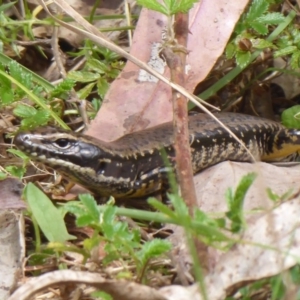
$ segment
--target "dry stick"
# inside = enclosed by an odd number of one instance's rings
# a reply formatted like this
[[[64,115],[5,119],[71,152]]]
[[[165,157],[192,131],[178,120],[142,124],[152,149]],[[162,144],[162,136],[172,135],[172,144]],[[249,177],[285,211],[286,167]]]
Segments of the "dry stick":
[[[175,147],[177,170],[177,175],[181,190],[181,194],[185,202],[189,208],[190,213],[192,216],[193,208],[197,207],[197,204],[195,188],[193,182],[193,174],[191,154],[189,142],[188,117],[187,98],[172,88],[173,108],[174,115],[173,118]],[[171,81],[181,86],[185,86],[185,76],[186,56],[187,52],[179,49],[186,49],[187,45],[188,31],[188,14],[178,13],[175,18],[174,28],[175,36],[175,47],[171,53],[173,56],[171,60],[169,60],[169,65],[171,73]],[[176,49],[176,45],[178,42],[178,49]]]
[[[187,99],[173,89],[172,91],[173,99],[173,104],[174,118],[173,116],[175,148],[177,169],[177,177],[181,190],[181,194],[189,209],[190,216],[193,216],[193,212],[196,207],[198,207],[193,177],[193,172],[190,146],[189,141],[188,118],[188,114]],[[175,18],[174,28],[175,36],[175,42],[178,43],[178,51],[175,46],[173,53],[173,58],[170,62],[171,76],[171,80],[179,85],[184,86],[186,77],[185,73],[186,59],[186,52],[179,49],[186,49],[189,31],[188,26],[188,14],[178,13]],[[203,269],[208,270],[207,259],[208,252],[205,244],[196,238],[192,237],[190,232],[186,231],[188,245],[194,249],[189,249],[198,256],[199,263]],[[199,269],[197,279],[203,282],[203,273]],[[200,290],[205,297],[205,287],[200,284]]]
[[[42,291],[46,288],[55,287],[66,283],[69,284],[87,284],[110,294],[113,299],[132,300],[130,299],[143,300],[168,300],[161,293],[153,288],[143,285],[123,280],[108,280],[95,273],[70,270],[58,270],[60,271],[55,271],[42,275],[37,278],[33,278],[24,284],[13,293],[7,300],[28,300],[33,299],[36,293]]]

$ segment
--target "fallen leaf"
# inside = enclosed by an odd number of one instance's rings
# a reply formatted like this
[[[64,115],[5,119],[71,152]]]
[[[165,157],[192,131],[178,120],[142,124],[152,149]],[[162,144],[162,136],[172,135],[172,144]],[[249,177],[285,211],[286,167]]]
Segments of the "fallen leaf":
[[[24,221],[21,212],[25,207],[24,203],[21,199],[22,184],[19,180],[10,178],[2,181],[0,181],[0,201],[1,205],[0,214],[0,299],[7,299],[16,286],[19,279],[19,276],[22,271],[22,263],[25,256],[24,224]]]
[[[172,120],[171,89],[164,83],[158,82],[149,76],[145,76],[145,72],[128,61],[125,67],[117,79],[112,83],[99,112],[86,133],[107,141],[113,140],[127,133],[133,132]],[[223,0],[203,0],[195,4],[190,13],[189,35],[187,48],[189,52],[187,59],[187,67],[188,71],[186,87],[188,91],[192,92],[197,84],[206,77],[223,51],[231,35],[235,25],[246,7],[248,0],[234,2]],[[158,50],[162,42],[162,32],[166,29],[167,21],[165,16],[156,12],[143,9],[140,15],[138,23],[134,33],[133,44],[130,53],[158,70],[169,78],[169,72],[158,55]]]
[[[209,247],[207,255],[209,269],[205,277],[205,281],[208,299],[212,300],[223,299],[238,287],[250,282],[276,275],[298,263],[300,250],[300,223],[299,219],[300,205],[299,187],[300,177],[300,167],[279,167],[265,163],[258,163],[254,164],[231,162],[224,162],[206,170],[194,177],[198,199],[199,208],[205,212],[223,215],[228,210],[225,198],[225,192],[229,187],[235,189],[243,175],[255,172],[258,176],[246,195],[243,208],[245,213],[246,230],[240,235],[231,236],[238,241],[231,249],[226,252]],[[174,251],[175,260],[180,260],[182,265],[186,266],[189,272],[193,262],[190,257],[184,239],[184,232],[181,227],[170,226],[174,233],[170,240],[178,251]],[[294,198],[282,203],[275,203],[268,198],[267,187],[280,197],[290,190]],[[202,299],[196,284],[188,290],[194,290],[193,299]],[[169,286],[169,292],[173,289]]]

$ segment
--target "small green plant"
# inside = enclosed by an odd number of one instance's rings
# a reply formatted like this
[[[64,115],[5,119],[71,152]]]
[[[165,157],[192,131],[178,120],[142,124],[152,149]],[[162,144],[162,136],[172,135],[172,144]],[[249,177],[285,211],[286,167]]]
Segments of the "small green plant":
[[[4,108],[8,106],[14,106],[13,112],[17,116],[21,118],[21,124],[24,129],[40,126],[47,124],[51,118],[51,117],[64,127],[68,128],[61,119],[60,117],[62,113],[62,106],[57,106],[54,98],[59,96],[64,99],[73,86],[74,82],[67,80],[63,82],[55,88],[53,86],[49,92],[49,84],[35,85],[37,76],[33,76],[32,72],[26,69],[16,62],[11,60],[6,64],[2,64],[0,67],[0,108]],[[39,81],[43,84],[43,79]]]
[[[138,281],[143,281],[151,260],[164,254],[171,249],[171,244],[165,240],[155,239],[144,242],[142,241],[138,230],[129,228],[127,223],[119,221],[116,217],[119,215],[131,217],[140,220],[147,220],[160,223],[172,223],[182,226],[192,234],[211,246],[217,246],[222,244],[222,248],[226,247],[224,244],[232,245],[233,241],[220,231],[220,222],[215,220],[208,215],[196,210],[194,219],[190,217],[184,201],[179,197],[175,195],[170,195],[170,198],[176,210],[172,210],[163,204],[153,198],[148,201],[161,212],[152,212],[120,208],[109,205],[99,206],[91,195],[87,194],[78,196],[80,201],[69,202],[58,209],[52,203],[48,197],[32,184],[28,184],[24,193],[34,225],[36,237],[36,255],[41,254],[51,249],[55,253],[61,253],[65,251],[72,251],[80,253],[86,258],[89,257],[92,249],[100,244],[104,244],[105,258],[101,261],[105,266],[115,260],[122,261],[125,269],[130,265],[135,265],[137,272],[136,277]],[[73,246],[66,246],[65,242],[75,238],[68,234],[64,222],[64,217],[67,212],[73,214],[76,218],[76,225],[79,227],[89,227],[93,229],[93,235],[83,241],[83,249]],[[41,246],[41,240],[39,228],[50,243],[47,248]],[[47,211],[47,216],[45,217],[45,211]]]
[[[55,243],[55,242],[62,243],[75,238],[74,236],[68,234],[64,220],[64,214],[57,209],[49,198],[32,183],[28,183],[28,184],[24,190],[24,196],[29,208],[29,212],[35,221],[35,229],[37,240],[40,240],[38,225],[48,240],[49,241]],[[37,244],[38,249],[40,249],[40,244]]]
[[[80,202],[73,202],[67,203],[64,207],[65,210],[72,213],[76,216],[76,223],[78,227],[87,226],[93,228],[94,232],[92,237],[85,240],[83,244],[85,250],[90,251],[100,243],[104,243],[105,258],[102,261],[105,265],[115,260],[121,260],[128,265],[134,263],[137,269],[139,281],[144,278],[147,267],[151,259],[162,255],[171,249],[171,244],[165,240],[155,239],[142,243],[139,230],[127,228],[129,223],[118,221],[116,217],[116,207],[107,205],[102,211],[92,196],[88,194],[79,195]]]
[[[86,46],[83,50],[76,54],[76,56],[80,55],[84,55],[87,57],[87,61],[83,69],[79,71],[70,71],[68,74],[68,78],[76,82],[85,84],[82,88],[77,91],[79,98],[82,99],[89,97],[89,96],[96,87],[98,97],[99,96],[102,101],[109,87],[111,82],[117,77],[119,73],[122,69],[124,65],[119,56],[111,51],[105,48],[99,47],[97,49],[93,48],[92,56],[87,55],[90,49]]]
[[[231,231],[236,233],[240,231],[241,229],[245,227],[243,213],[243,205],[246,194],[248,190],[253,183],[255,179],[258,176],[254,173],[250,173],[242,178],[236,189],[236,190],[233,194],[233,192],[231,188],[228,189],[226,193],[226,199],[228,204],[229,210],[226,214],[227,218],[231,221]]]
[[[281,118],[283,125],[287,127],[288,128],[300,129],[300,105],[296,105],[294,106],[289,108],[283,111]]]
[[[277,25],[283,22],[285,18],[281,13],[269,11],[270,5],[275,1],[271,0],[253,0],[247,12],[243,15],[235,28],[234,37],[230,43],[229,42],[226,48],[226,54],[227,58],[231,58],[235,57],[237,65],[243,68],[250,63],[251,57],[253,50],[270,48],[273,49],[277,49],[277,46],[264,38],[269,32],[270,26]]]
[[[24,3],[24,7],[25,11],[24,18],[20,20],[11,18],[7,12],[10,9],[18,2],[17,1],[13,2],[5,3],[0,5],[0,39],[2,47],[4,43],[6,47],[10,47],[18,56],[19,52],[17,45],[16,47],[15,41],[18,40],[19,36],[24,36],[28,39],[34,39],[34,35],[32,29],[34,25],[48,24],[49,25],[54,23],[50,20],[44,21],[40,21],[33,17],[32,14],[28,8],[26,0]]]
[[[291,189],[290,189],[286,192],[281,195],[279,195],[275,193],[269,188],[267,188],[267,192],[269,199],[273,201],[275,203],[286,201],[292,196],[292,194],[293,190]]]
[[[292,268],[283,275],[285,276],[279,275],[275,276],[266,279],[258,280],[238,290],[238,292],[240,295],[239,299],[245,300],[254,299],[260,295],[262,296],[268,294],[268,299],[279,300],[283,299],[287,299],[285,294],[290,291],[290,286],[294,285],[299,287],[300,269],[299,265],[297,265]],[[299,289],[295,294],[295,298],[290,299],[300,300],[300,294]],[[226,300],[231,300],[236,299],[235,297],[227,297]]]
[[[14,106],[13,114],[21,119],[21,128],[28,129],[45,125],[54,120],[59,125],[66,129],[69,127],[61,120],[66,115],[74,114],[79,115],[79,112],[75,102],[69,102],[67,111],[65,101],[70,98],[70,94],[76,83],[77,92],[80,99],[84,99],[89,98],[92,102],[92,108],[86,113],[89,117],[93,118],[98,110],[111,81],[115,79],[121,69],[123,68],[124,62],[120,60],[119,56],[108,50],[100,47],[96,47],[90,41],[86,41],[82,50],[76,53],[69,53],[70,56],[78,57],[83,56],[87,58],[87,63],[84,70],[76,72],[70,72],[69,78],[65,80],[55,87],[50,83],[1,53],[0,54],[0,108],[8,107]],[[21,21],[12,19],[7,15],[6,11],[16,3],[0,4],[0,48],[3,53],[3,46],[10,49],[19,55],[18,48],[15,42],[21,36],[29,41],[35,39],[32,28],[37,25],[53,26],[53,20],[50,18],[39,20],[30,10],[24,2],[25,13],[24,20]],[[96,20],[104,18],[108,16],[96,16],[93,9],[90,18]],[[43,54],[43,47],[36,46],[36,50]],[[124,18],[124,16],[117,15],[110,18]],[[65,17],[66,21],[71,20]],[[115,30],[120,30],[120,28],[115,28]]]
[[[237,65],[243,68],[249,64],[251,60],[251,55],[255,50],[268,49],[272,49],[273,51],[274,58],[284,56],[290,56],[290,65],[292,69],[298,69],[300,65],[300,34],[299,27],[293,24],[285,29],[273,42],[264,37],[272,30],[274,25],[278,25],[284,22],[285,17],[282,13],[269,11],[272,4],[274,5],[276,1],[272,0],[253,0],[247,13],[244,14],[236,26],[234,33],[234,37],[226,48],[226,54],[227,58],[235,58]]]
[[[180,12],[184,12],[185,13],[189,11],[192,7],[194,3],[198,2],[198,0],[164,0],[161,4],[159,1],[155,0],[137,0],[137,3],[149,9],[160,12],[161,13],[168,16],[174,15]]]
[[[135,266],[137,271],[137,280],[140,281],[146,279],[146,272],[152,259],[160,256],[171,250],[171,245],[168,241],[157,239],[144,242],[141,241],[140,232],[136,229],[130,229],[127,223],[119,221],[116,216],[117,207],[109,205],[102,207],[98,205],[92,196],[88,194],[80,195],[79,201],[69,202],[60,208],[56,208],[50,199],[33,184],[29,183],[24,191],[24,196],[28,205],[28,213],[33,221],[35,232],[35,252],[30,264],[39,263],[51,256],[59,254],[65,251],[72,251],[82,254],[85,259],[89,258],[91,253],[92,249],[100,244],[104,244],[105,257],[101,262],[106,265],[115,260],[123,262],[125,271],[127,266]],[[66,243],[66,242],[75,238],[73,235],[68,234],[64,219],[66,212],[72,213],[76,218],[76,225],[79,227],[89,227],[93,229],[93,235],[83,241],[83,249]],[[41,236],[40,229],[49,242],[47,247],[41,245]],[[118,275],[129,277],[128,272],[123,271]]]

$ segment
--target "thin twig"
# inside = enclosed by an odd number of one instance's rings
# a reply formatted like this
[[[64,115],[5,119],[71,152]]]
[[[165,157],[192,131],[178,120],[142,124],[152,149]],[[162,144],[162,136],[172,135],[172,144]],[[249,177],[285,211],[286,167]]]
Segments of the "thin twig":
[[[172,95],[173,95],[174,129],[174,134],[177,171],[177,177],[181,190],[181,194],[185,202],[189,209],[190,216],[193,217],[194,209],[198,207],[196,193],[193,178],[193,172],[190,146],[189,142],[188,113],[187,99],[177,92],[173,90]],[[184,86],[186,76],[185,74],[186,58],[187,51],[185,51],[187,44],[189,30],[188,29],[188,14],[178,13],[175,17],[174,30],[175,44],[173,50],[173,57],[170,68],[171,68],[171,80],[180,85]],[[207,299],[206,291],[203,282],[203,271],[208,269],[208,247],[204,243],[193,236],[189,229],[186,229],[185,235],[189,249],[193,258],[196,262],[195,266],[197,269],[195,273],[199,287],[204,299]]]

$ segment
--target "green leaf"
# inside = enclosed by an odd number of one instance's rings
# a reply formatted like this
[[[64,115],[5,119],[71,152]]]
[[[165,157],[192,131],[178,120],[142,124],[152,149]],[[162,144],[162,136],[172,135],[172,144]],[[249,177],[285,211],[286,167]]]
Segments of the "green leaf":
[[[243,201],[246,194],[248,190],[254,181],[257,176],[255,173],[250,173],[247,175],[243,176],[237,188],[236,189],[234,196],[233,201],[231,204],[231,209],[236,210],[240,210],[242,207]]]
[[[102,78],[99,78],[98,82],[97,80],[97,90],[99,95],[103,100],[105,96],[105,95],[107,92],[109,88],[109,84],[106,79]]]
[[[98,60],[94,59],[89,59],[87,62],[87,67],[95,71],[100,74],[104,74],[107,72],[107,68],[108,69],[106,64]]]
[[[251,5],[245,19],[246,22],[251,22],[263,15],[268,9],[269,5],[269,3],[265,0],[254,0]]]
[[[85,214],[85,210],[82,204],[78,201],[69,201],[71,202],[67,202],[63,207],[63,209],[67,212],[74,214],[77,218]]]
[[[7,77],[0,75],[0,104],[5,105],[6,105],[10,104],[14,102],[14,91],[13,91],[11,82]]]
[[[27,129],[32,128],[34,128],[38,126],[42,126],[46,125],[49,121],[50,119],[50,115],[49,111],[40,110],[36,112],[36,113],[33,117],[24,119],[21,122],[22,127]]]
[[[19,65],[23,72],[30,73],[32,77],[33,82],[47,91],[49,91],[53,90],[54,86],[46,80],[38,75],[32,71],[21,65]],[[12,60],[11,58],[7,56],[2,53],[0,53],[0,66],[7,66]],[[0,25],[0,35],[1,33],[1,28],[3,28],[3,23],[1,27]],[[0,40],[0,49],[1,47],[1,38]],[[5,69],[1,69],[2,71]],[[4,34],[3,31],[2,34]],[[14,47],[13,44],[12,47]]]
[[[98,298],[102,300],[113,300],[113,297],[110,295],[102,291],[96,291],[92,293],[91,294],[91,295],[93,298],[97,298],[98,300]]]
[[[170,4],[170,14],[173,15],[179,13],[179,12],[186,13],[191,9],[194,4],[195,3],[199,1],[197,0],[167,0],[163,1],[166,3],[169,2]]]
[[[293,43],[290,38],[291,37],[286,36],[282,36],[278,38],[276,42],[276,46],[279,48],[284,48],[290,46],[294,45],[293,44]]]
[[[99,236],[93,236],[92,238],[88,238],[83,241],[83,245],[85,250],[91,251],[94,247],[98,246],[103,239]]]
[[[213,227],[209,225],[210,226],[205,225],[200,222],[191,222],[192,228],[201,240],[208,244],[212,244],[214,242],[222,242],[224,241],[227,242],[231,240],[218,228]],[[182,226],[185,224],[181,224]]]
[[[142,265],[145,265],[149,260],[159,256],[171,250],[172,246],[171,243],[165,240],[157,239],[153,239],[153,240],[145,242],[141,250],[136,254],[139,258]]]
[[[293,41],[295,44],[300,42],[300,31],[298,29],[294,28],[292,28],[291,32],[292,38],[293,36]]]
[[[7,174],[6,173],[0,172],[0,180],[3,180],[7,178]]]
[[[250,23],[250,25],[253,29],[259,33],[259,34],[264,35],[268,34],[268,29],[266,25],[255,21],[254,21]]]
[[[268,41],[264,39],[256,38],[258,39],[251,39],[252,45],[254,48],[258,49],[273,48],[277,48],[273,43]]]
[[[296,105],[283,111],[282,115],[281,116],[282,123],[285,127],[289,128],[300,129],[300,105]]]
[[[5,170],[7,170],[11,175],[16,177],[20,179],[24,176],[25,171],[26,171],[24,167],[11,166],[7,166],[6,168],[5,166]]]
[[[114,79],[118,77],[116,76],[118,76],[120,72],[119,69],[111,68],[109,69],[108,69],[105,75],[106,78],[109,78]]]
[[[233,58],[236,52],[236,45],[232,43],[228,43],[230,44],[227,44],[225,52],[227,60],[228,59],[229,59]]]
[[[48,241],[53,242],[58,242],[63,243],[68,240],[75,239],[77,237],[70,235],[67,231],[66,226],[62,215],[59,211],[53,204],[49,198],[32,183],[28,183],[25,189],[24,194],[27,202],[32,213],[34,217]]]
[[[284,21],[285,17],[280,13],[275,12],[273,13],[269,13],[262,16],[256,19],[255,21],[261,23],[261,24],[270,25],[275,25],[279,24]]]
[[[116,61],[118,61],[120,59],[120,55],[112,51],[105,47],[97,47],[96,49],[92,49],[94,50],[92,51],[99,52],[101,56],[103,56],[105,61],[110,63]]]
[[[272,298],[270,299],[284,299],[285,296],[287,291],[286,292],[286,287],[284,281],[283,282],[283,277],[282,275],[278,275],[271,278],[270,279],[270,288],[272,292]],[[295,299],[299,299],[296,295]]]
[[[98,112],[100,108],[101,104],[102,103],[100,99],[97,99],[93,98],[91,102],[93,107],[96,113],[97,112]]]
[[[16,1],[12,2],[11,2],[0,5],[0,12],[3,12],[13,6],[18,2]]]
[[[92,195],[88,194],[81,194],[80,196],[79,194],[79,198],[87,212],[87,214],[89,214],[95,223],[100,221],[100,214],[98,208],[97,203]]]
[[[267,194],[270,200],[272,200],[274,202],[278,202],[280,200],[280,196],[275,193],[269,188],[267,188]]]
[[[102,223],[107,224],[113,224],[115,223],[116,211],[116,207],[111,206],[107,206],[103,212],[102,221]]]
[[[181,218],[189,217],[188,208],[186,204],[182,198],[177,194],[169,194],[169,193],[167,194],[169,199],[172,204],[177,215]]]
[[[51,92],[51,96],[54,97],[58,97],[62,98],[62,96],[66,93],[70,92],[73,87],[74,87],[75,83],[75,81],[71,79],[67,78],[65,79],[55,87],[55,89]]]
[[[255,173],[248,173],[250,174],[244,176],[241,180],[232,198],[232,195],[226,194],[227,198],[226,198],[229,206],[229,210],[226,214],[226,215],[232,222],[231,228],[232,232],[236,232],[240,231],[243,225],[243,206],[245,195],[257,176]]]
[[[37,111],[34,107],[26,105],[20,104],[18,104],[16,108],[13,111],[14,114],[19,117],[24,118],[30,118],[35,116],[37,112]]]
[[[31,73],[27,72],[23,72],[25,71],[21,68],[20,64],[15,61],[11,61],[8,65],[9,71],[10,71],[10,75],[21,84],[26,87],[26,88],[31,89],[32,85],[32,78]],[[25,92],[21,90],[19,90],[19,92],[20,96],[25,95]]]
[[[274,56],[276,58],[282,56],[288,55],[293,53],[298,50],[296,46],[288,46],[288,47],[281,49],[280,49],[277,51],[275,51]]]
[[[194,214],[194,221],[199,222],[200,222],[204,225],[210,226],[214,227],[219,228],[218,222],[214,219],[212,219],[209,215],[202,211],[198,209],[195,209]]]
[[[137,3],[149,9],[160,12],[165,15],[170,16],[180,12],[187,13],[198,0],[164,0],[162,4],[155,0],[137,0]]]
[[[83,227],[91,225],[94,221],[94,220],[91,215],[85,214],[87,215],[82,215],[77,217],[76,221],[76,225],[79,227]]]
[[[249,64],[250,62],[251,57],[251,53],[248,51],[237,51],[236,56],[236,61],[237,65],[241,67],[242,68],[243,68]]]
[[[157,11],[163,14],[168,16],[169,14],[169,12],[166,7],[162,5],[162,4],[155,0],[137,0],[137,4],[142,6],[151,10]]]
[[[92,82],[88,84],[83,88],[81,89],[77,92],[79,98],[82,99],[86,99],[93,89],[96,84],[95,82]]]
[[[7,152],[9,152],[15,155],[25,161],[29,161],[30,160],[28,156],[21,151],[16,149],[8,149]]]
[[[232,188],[228,188],[225,193],[225,198],[226,198],[228,202],[233,202],[234,197]]]
[[[150,205],[158,211],[162,212],[164,214],[172,219],[176,219],[176,215],[173,210],[168,207],[168,206],[164,204],[160,201],[153,197],[149,197],[147,201],[149,204]]]
[[[290,63],[291,66],[294,70],[299,68],[300,64],[300,52],[299,50],[295,52],[292,55]]]
[[[95,81],[101,76],[98,74],[85,71],[70,71],[68,74],[68,79],[72,79],[72,80],[85,83],[93,81]]]
[[[76,222],[77,226],[81,227],[86,226],[91,226],[95,229],[95,224],[98,224],[100,221],[100,214],[99,209],[95,200],[92,195],[88,194],[81,194],[83,195],[79,195],[79,198],[80,202],[75,202],[67,203],[64,207],[65,211],[67,211],[73,214],[75,214],[76,218]]]

